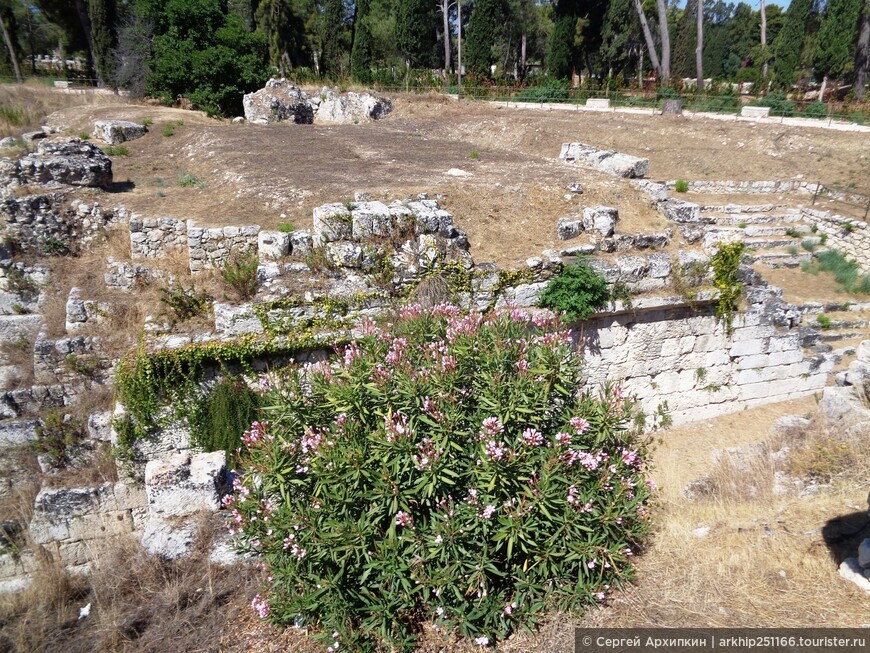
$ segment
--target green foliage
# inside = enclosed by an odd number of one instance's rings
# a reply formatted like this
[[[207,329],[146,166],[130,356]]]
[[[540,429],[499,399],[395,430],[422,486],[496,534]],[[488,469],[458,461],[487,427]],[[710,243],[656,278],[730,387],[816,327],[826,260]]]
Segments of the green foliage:
[[[324,73],[336,77],[340,77],[344,69],[343,43],[344,39],[344,8],[342,0],[323,0],[319,27],[321,54],[321,66]]]
[[[567,79],[547,78],[544,82],[522,90],[516,99],[520,102],[564,102],[570,99],[570,83]]]
[[[681,193],[688,192],[689,188],[689,182],[685,180],[679,179],[681,180],[676,180],[675,185],[675,191]]]
[[[806,262],[801,266],[804,271],[814,274],[821,272],[827,272],[832,274],[839,285],[847,292],[858,294],[870,294],[870,274],[862,274],[857,262],[847,258],[841,253],[835,250],[828,250],[814,255],[813,263]]]
[[[719,294],[715,310],[717,317],[723,319],[727,330],[731,331],[734,314],[737,312],[739,300],[743,290],[739,277],[739,268],[745,249],[744,243],[738,241],[733,243],[725,244],[720,243],[716,252],[711,259],[711,263],[713,270],[713,283]]]
[[[864,0],[828,0],[816,40],[812,61],[815,73],[818,78],[825,76],[839,78],[853,66],[856,57],[855,46],[858,37],[859,19],[863,8],[865,12],[870,11]]]
[[[21,296],[27,300],[35,298],[39,292],[39,286],[30,276],[20,269],[15,267],[11,267],[6,270],[5,278],[7,291]]]
[[[153,120],[149,118],[144,118],[146,119],[143,119],[141,124],[146,127],[148,127],[152,125],[153,124]]]
[[[191,187],[197,187],[201,188],[204,187],[204,183],[202,179],[184,169],[181,169],[178,174],[178,183],[180,187],[188,188]]]
[[[197,291],[194,287],[186,288],[180,284],[171,286],[158,288],[161,294],[160,300],[166,307],[170,309],[175,320],[182,322],[207,313],[210,307],[211,297],[204,291]]]
[[[164,137],[172,137],[175,133],[175,129],[183,125],[183,121],[179,120],[180,121],[173,121],[164,125],[162,133]]]
[[[794,82],[799,68],[801,52],[806,32],[807,21],[815,0],[793,0],[789,6],[785,16],[785,21],[779,33],[772,43],[775,58],[773,68],[776,81],[781,87],[790,88]]]
[[[163,11],[167,31],[153,38],[151,72],[147,81],[146,92],[160,98],[165,104],[172,104],[179,97],[186,97],[198,108],[210,114],[237,115],[242,111],[242,95],[260,88],[269,76],[266,64],[266,44],[261,33],[250,33],[238,15],[223,13],[220,0],[168,0]]]
[[[95,63],[99,79],[104,84],[111,83],[115,75],[115,60],[113,51],[118,43],[116,38],[118,23],[116,0],[88,0],[87,5],[91,26],[91,38]]]
[[[99,359],[92,356],[85,356],[74,354],[68,354],[64,360],[64,369],[69,372],[89,378],[94,378],[101,367]]]
[[[566,333],[553,322],[536,327],[508,312],[463,315],[451,306],[428,312],[409,306],[385,334],[372,325],[334,361],[296,366],[268,376],[263,412],[269,423],[255,423],[243,439],[245,470],[228,505],[241,550],[257,553],[270,574],[266,595],[254,598],[253,607],[277,623],[303,625],[325,645],[351,651],[412,650],[420,624],[426,619],[479,643],[504,638],[517,629],[533,627],[548,609],[575,610],[604,598],[604,592],[631,578],[630,553],[647,532],[649,490],[644,480],[645,441],[630,428],[636,410],[617,387],[606,387],[598,398],[582,390],[582,364]]]
[[[540,306],[562,313],[571,321],[588,319],[592,314],[606,306],[610,296],[606,281],[602,274],[581,260],[576,263],[564,268],[561,274],[550,281],[540,297]]]
[[[64,242],[58,238],[52,235],[48,235],[41,240],[40,247],[42,253],[48,256],[68,256],[71,252],[69,246]]]
[[[26,112],[22,109],[16,107],[6,106],[0,106],[0,119],[8,123],[12,127],[17,127],[25,125],[29,122],[29,118]]]
[[[469,154],[469,158],[473,159],[477,159],[479,158],[479,154],[478,150],[474,149],[472,150],[471,150]]]
[[[350,60],[351,75],[355,80],[365,81],[369,79],[372,65],[372,56],[373,42],[370,25],[370,8],[371,0],[357,0],[353,39]]]
[[[831,328],[832,322],[831,318],[824,314],[821,314],[816,317],[816,321],[819,326],[823,330],[827,330]]]
[[[91,136],[88,132],[84,131],[82,131],[78,133],[78,138],[82,140],[89,140]]]
[[[205,396],[193,401],[189,416],[192,443],[197,449],[207,452],[224,450],[229,458],[241,445],[242,435],[257,418],[260,404],[260,396],[250,389],[242,377],[228,376],[218,381]]]
[[[395,14],[395,45],[400,56],[407,66],[412,68],[425,67],[432,63],[435,46],[435,3],[425,0],[397,0]]]
[[[626,282],[619,280],[613,284],[609,294],[610,301],[618,301],[622,302],[624,308],[631,309],[633,304],[633,293]]]
[[[102,149],[105,155],[110,156],[129,156],[129,151],[128,147],[123,145],[113,146],[110,145]]]
[[[804,117],[819,119],[823,119],[827,117],[827,107],[822,101],[817,101],[808,105],[802,112]]]
[[[849,234],[853,232],[855,228],[854,224],[851,222],[847,221],[842,225],[843,231],[847,234]]]
[[[775,91],[764,96],[755,103],[757,106],[770,107],[770,116],[793,116],[795,103],[787,99],[786,93],[779,91]]]
[[[503,0],[476,0],[468,24],[465,48],[463,52],[465,64],[471,72],[479,76],[486,77],[491,76],[491,65],[495,63],[497,58],[494,52],[494,47],[497,42],[504,23],[504,15],[507,9]]]
[[[69,463],[69,457],[70,449],[80,444],[85,438],[85,428],[79,421],[55,408],[50,408],[42,415],[36,428],[36,439],[34,443],[35,450],[40,454],[47,455],[52,466],[63,468]]]
[[[290,233],[296,230],[295,224],[290,221],[284,221],[277,224],[277,230],[282,233]]]
[[[813,239],[804,239],[801,243],[801,247],[808,252],[812,252],[816,249],[817,245],[817,241]]]
[[[256,252],[247,254],[233,254],[220,270],[221,277],[228,288],[236,295],[237,299],[244,301],[252,299],[256,295],[258,288],[258,270],[259,260]]]
[[[800,238],[803,236],[803,232],[802,232],[797,229],[793,227],[787,227],[784,234],[793,238]]]

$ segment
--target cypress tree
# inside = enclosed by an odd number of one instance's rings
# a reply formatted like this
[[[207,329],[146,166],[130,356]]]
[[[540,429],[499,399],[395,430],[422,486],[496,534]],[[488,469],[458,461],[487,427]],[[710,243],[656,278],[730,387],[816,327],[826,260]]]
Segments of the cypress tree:
[[[813,56],[813,64],[817,78],[828,76],[839,79],[847,71],[847,66],[853,62],[863,0],[829,0],[822,21]]]
[[[573,72],[580,66],[580,51],[576,44],[577,36],[578,18],[580,17],[583,4],[582,0],[557,0],[554,11],[554,25],[551,37],[549,50],[546,62],[548,71],[552,76],[561,79],[570,78]]]
[[[427,67],[432,63],[436,39],[436,21],[435,2],[430,0],[398,0],[396,11],[396,46],[403,59],[408,67]]]
[[[320,31],[321,57],[320,66],[322,74],[336,76],[341,75],[343,50],[342,45],[344,9],[342,0],[324,0],[322,14],[320,20]]]
[[[262,0],[257,7],[254,18],[258,30],[265,36],[268,46],[270,64],[279,69],[282,76],[286,74],[288,68],[311,65],[311,47],[306,28],[306,9],[309,14],[314,7],[307,7],[291,0]]]
[[[469,21],[465,46],[465,63],[471,71],[479,75],[489,76],[491,72],[491,67],[495,60],[493,50],[498,40],[505,17],[505,6],[503,0],[477,0]]]
[[[794,0],[787,11],[784,24],[773,44],[774,54],[774,76],[778,85],[789,87],[794,81],[797,73],[801,51],[803,45],[807,22],[814,0]]]
[[[674,47],[672,63],[672,73],[676,78],[695,77],[695,50],[697,42],[697,31],[695,26],[696,6],[694,0],[689,0],[679,19],[676,24],[676,31],[674,41]]]
[[[91,23],[91,30],[93,45],[93,52],[96,70],[100,84],[104,85],[111,82],[114,78],[115,64],[113,52],[117,45],[116,27],[117,23],[117,10],[115,0],[90,0],[88,4],[88,11]]]
[[[603,23],[602,32],[602,42],[599,52],[600,57],[607,67],[607,72],[616,75],[628,66],[630,45],[635,32],[634,28],[637,21],[633,0],[612,0],[608,4]]]
[[[350,65],[353,78],[362,81],[366,80],[370,77],[371,67],[372,36],[368,22],[370,10],[370,0],[357,0],[352,49]]]

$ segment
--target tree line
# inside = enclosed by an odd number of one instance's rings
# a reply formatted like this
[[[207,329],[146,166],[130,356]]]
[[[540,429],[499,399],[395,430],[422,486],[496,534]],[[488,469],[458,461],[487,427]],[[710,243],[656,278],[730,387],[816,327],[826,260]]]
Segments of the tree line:
[[[713,0],[686,0],[683,7],[665,0],[0,0],[5,72],[18,78],[36,69],[35,55],[54,51],[63,60],[75,53],[86,61],[86,75],[106,86],[120,87],[174,101],[181,95],[210,112],[229,113],[238,109],[241,93],[260,87],[271,73],[303,79],[355,80],[362,83],[454,83],[460,67],[468,83],[556,83],[565,80],[617,87],[654,82],[666,87],[692,77],[701,89],[705,79],[755,83],[757,88],[793,89],[817,81],[825,89],[843,94],[849,85],[856,100],[864,97],[870,48],[870,0],[793,0],[787,10],[759,0],[757,6]]]

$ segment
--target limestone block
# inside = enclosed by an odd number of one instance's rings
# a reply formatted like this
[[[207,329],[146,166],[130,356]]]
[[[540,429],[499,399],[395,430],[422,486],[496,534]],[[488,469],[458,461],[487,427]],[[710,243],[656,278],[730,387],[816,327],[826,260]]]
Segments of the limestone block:
[[[343,204],[327,204],[314,209],[313,214],[314,235],[313,239],[315,244],[320,245],[330,242],[350,239],[352,235],[352,214]]]
[[[357,240],[362,240],[376,236],[384,237],[389,235],[394,231],[393,215],[386,205],[379,201],[358,202],[352,205],[351,213],[352,219],[352,237]]]
[[[859,345],[856,350],[857,360],[866,363],[870,363],[870,340],[863,340]]]
[[[175,560],[189,554],[192,550],[197,531],[195,521],[172,522],[156,517],[151,517],[145,524],[141,544],[150,554],[159,556],[167,560]]]
[[[602,206],[584,208],[582,220],[583,229],[588,232],[596,232],[605,237],[609,237],[613,234],[616,224],[619,219],[617,208]]]
[[[295,256],[306,256],[313,250],[313,238],[307,231],[301,230],[297,230],[290,233],[290,253]]]
[[[576,219],[569,217],[563,217],[558,219],[557,224],[557,232],[559,240],[568,240],[580,235],[583,231],[583,223],[581,219]]]
[[[700,213],[700,205],[679,199],[672,198],[658,204],[659,211],[662,212],[667,219],[677,223],[700,224],[713,222],[711,218],[702,217]]]
[[[133,530],[133,522],[129,511],[117,511],[94,514],[89,514],[74,518],[69,521],[69,539],[76,541],[84,541],[103,538],[130,532]]]
[[[0,451],[10,448],[17,447],[29,444],[37,440],[36,429],[39,423],[37,420],[5,420],[0,422]]]
[[[354,242],[344,242],[330,242],[325,245],[325,252],[328,259],[335,265],[339,267],[352,268],[359,268],[364,266],[364,256],[365,252],[361,246]]]
[[[768,118],[770,111],[770,107],[763,107],[746,105],[741,108],[741,117],[758,118]]]
[[[261,230],[258,235],[258,257],[262,260],[273,260],[281,258],[288,255],[290,251],[290,233],[275,231]]]
[[[851,557],[844,560],[839,567],[839,575],[844,579],[853,583],[870,595],[870,580],[864,575],[864,571],[859,563],[858,558]]]
[[[141,124],[129,121],[121,120],[99,120],[94,123],[93,137],[109,144],[114,145],[140,138],[147,133],[147,127]]]
[[[188,516],[200,511],[214,511],[219,509],[222,496],[227,491],[226,482],[225,452],[194,454],[179,454],[163,459],[148,461],[145,471],[145,482],[150,516],[163,518]]]
[[[604,159],[599,163],[598,168],[604,172],[608,172],[624,178],[640,178],[645,177],[649,169],[649,159],[634,156],[617,152],[612,156]]]
[[[251,304],[234,305],[225,303],[215,302],[214,307],[215,328],[219,333],[232,336],[255,333],[264,333],[263,324],[253,311]]]

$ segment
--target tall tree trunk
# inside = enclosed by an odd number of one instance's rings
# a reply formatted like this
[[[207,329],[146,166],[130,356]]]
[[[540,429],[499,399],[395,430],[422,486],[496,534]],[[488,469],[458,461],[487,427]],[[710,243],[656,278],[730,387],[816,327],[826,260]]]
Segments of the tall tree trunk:
[[[520,59],[519,64],[519,68],[518,73],[519,79],[524,79],[526,75],[527,42],[527,34],[523,33],[521,39]]]
[[[457,97],[461,97],[462,71],[462,0],[457,0],[457,6],[458,18],[457,22],[458,30],[458,41],[457,64],[457,78],[458,86]]]
[[[96,75],[93,50],[93,43],[90,19],[88,13],[88,9],[83,0],[75,0],[75,6],[78,17],[85,36],[87,51],[87,73],[90,77]]]
[[[760,0],[761,30],[760,42],[762,47],[762,56],[765,58],[762,66],[762,76],[767,78],[768,72],[768,65],[766,48],[767,38],[767,28],[766,13],[765,0]]]
[[[828,80],[828,76],[824,74],[823,78],[822,83],[819,94],[818,101],[824,102],[824,96],[826,91]]]
[[[659,26],[661,41],[661,83],[667,85],[670,81],[670,67],[671,53],[670,40],[667,16],[667,5],[666,0],[657,0],[659,19]]]
[[[644,92],[643,74],[644,60],[644,51],[642,43],[639,47],[639,55],[638,74],[639,89]]]
[[[18,63],[14,45],[5,23],[4,16],[0,15],[0,29],[2,27],[3,37],[7,47],[10,59],[17,82],[20,83],[23,81]]]
[[[865,94],[868,72],[868,67],[870,67],[870,0],[866,0],[864,6],[862,14],[859,36],[857,46],[855,68],[856,72],[855,87],[855,97],[860,100],[864,98]]]
[[[449,0],[440,0],[440,9],[442,13],[444,36],[444,59],[445,73],[449,73],[451,66],[451,44],[449,18]]]
[[[702,93],[704,90],[703,58],[703,0],[697,0],[697,34],[696,57],[696,73],[697,77],[696,81],[697,91]]]
[[[640,0],[634,0],[634,4],[637,12],[644,36],[650,56],[651,62],[654,69],[660,75],[662,74],[660,64],[655,47],[655,44]]]

